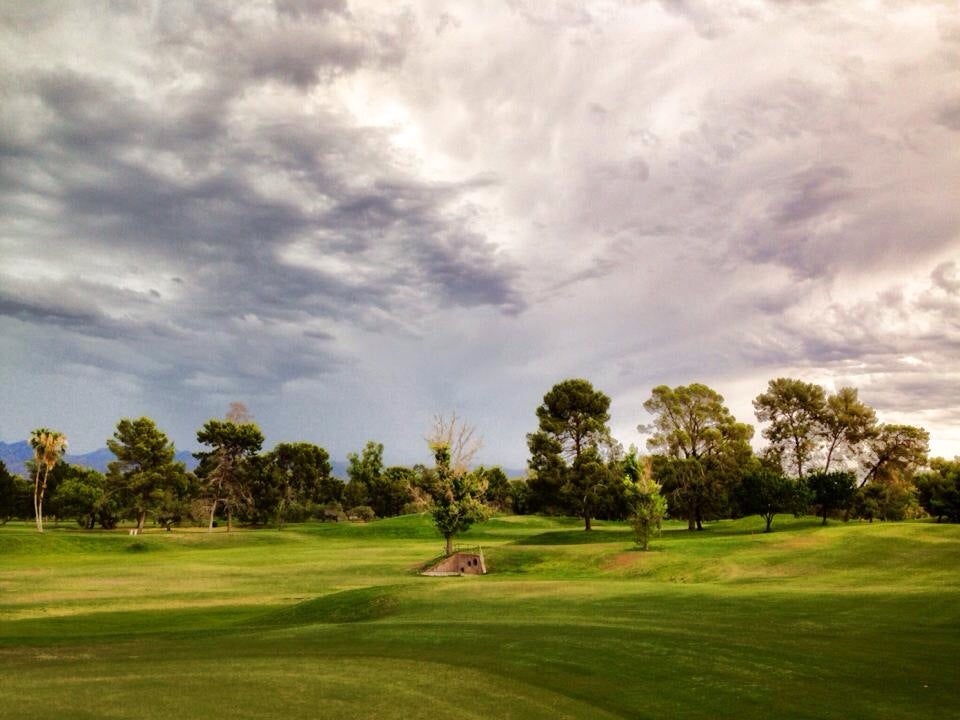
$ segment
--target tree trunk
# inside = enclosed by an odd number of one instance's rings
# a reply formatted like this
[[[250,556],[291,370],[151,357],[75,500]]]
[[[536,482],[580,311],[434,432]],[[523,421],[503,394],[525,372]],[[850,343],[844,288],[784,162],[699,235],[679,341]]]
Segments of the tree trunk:
[[[40,475],[41,469],[39,462],[38,462],[36,471],[34,492],[33,499],[36,525],[38,532],[43,532],[42,522],[42,518],[40,513],[39,502]]]
[[[822,521],[822,525],[826,525],[827,523],[827,519],[828,511],[825,507],[822,512],[822,516],[823,520]]]
[[[585,522],[584,529],[586,531],[592,531],[591,522],[591,518],[589,514],[584,514],[584,524]]]
[[[146,510],[142,510],[138,512],[138,515],[136,533],[137,535],[141,535],[143,531],[144,526],[146,517]]]
[[[823,471],[825,474],[829,472],[833,454],[836,448],[839,443],[839,438],[836,438],[831,442],[826,458],[825,466]]]
[[[216,507],[218,502],[218,498],[215,498],[212,503],[210,514],[209,526],[208,527],[208,532],[212,532],[214,524]]]
[[[447,556],[453,555],[453,545],[452,541],[454,536],[447,534],[443,537],[445,537],[445,551]]]
[[[49,469],[46,465],[42,483],[41,482],[39,489],[39,496],[37,502],[37,520],[39,532],[43,533],[43,502]]]
[[[695,515],[691,512],[688,516],[688,531],[694,531],[696,528],[696,524]]]
[[[765,532],[768,533],[771,531],[771,527],[773,518],[773,515],[768,515],[766,516],[765,517],[766,523]]]
[[[227,510],[227,532],[230,532],[232,529],[232,507],[228,505]]]

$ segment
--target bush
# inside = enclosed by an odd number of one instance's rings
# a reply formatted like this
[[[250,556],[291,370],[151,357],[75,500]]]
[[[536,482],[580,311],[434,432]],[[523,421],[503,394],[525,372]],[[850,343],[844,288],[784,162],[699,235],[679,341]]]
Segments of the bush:
[[[941,458],[934,458],[930,463],[930,468],[929,472],[922,473],[916,477],[920,506],[940,523],[944,518],[951,522],[960,522],[960,458],[951,461]]]
[[[809,492],[810,500],[823,520],[823,524],[827,524],[827,519],[831,514],[848,510],[852,504],[856,491],[856,478],[852,472],[835,471],[828,473],[813,473],[806,478],[806,486]]]
[[[524,479],[518,478],[510,480],[509,485],[509,502],[510,508],[515,514],[522,515],[526,514],[530,511],[529,502],[529,487]]]
[[[858,489],[854,497],[852,509],[855,516],[872,522],[874,519],[899,521],[918,515],[918,506],[916,496],[916,490],[911,483],[895,479],[876,480]]]
[[[209,500],[197,498],[189,501],[187,507],[187,516],[193,525],[197,527],[204,527],[208,525],[210,520],[210,515],[211,505]]]
[[[342,506],[339,502],[333,501],[325,504],[318,504],[313,506],[313,517],[323,522],[331,521],[336,522],[348,519],[343,510]]]
[[[350,509],[347,514],[349,519],[358,520],[365,522],[373,520],[376,516],[374,510],[369,506],[365,505],[361,505]]]
[[[307,520],[310,516],[309,508],[297,502],[292,502],[285,507],[283,516],[284,522],[289,522],[298,523]]]

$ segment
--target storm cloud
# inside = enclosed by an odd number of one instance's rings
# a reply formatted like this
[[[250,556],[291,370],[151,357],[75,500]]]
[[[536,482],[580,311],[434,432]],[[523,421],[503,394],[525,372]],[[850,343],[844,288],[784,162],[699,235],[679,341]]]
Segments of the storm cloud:
[[[341,456],[375,437],[398,462],[423,460],[422,437],[433,413],[454,408],[487,435],[484,460],[522,467],[535,405],[552,384],[568,376],[586,376],[614,398],[614,429],[624,443],[641,442],[634,430],[652,386],[700,381],[716,386],[742,420],[752,420],[750,402],[771,377],[790,373],[834,387],[852,382],[883,417],[928,426],[937,453],[960,453],[957,396],[960,301],[960,172],[957,86],[960,22],[945,3],[793,3],[623,2],[386,3],[321,0],[220,4],[183,2],[5,3],[0,12],[0,357],[5,398],[0,437],[17,441],[38,424],[61,426],[79,450],[100,446],[121,414],[155,416],[182,447],[192,447],[196,426],[234,400],[245,400],[271,440],[310,438]]]

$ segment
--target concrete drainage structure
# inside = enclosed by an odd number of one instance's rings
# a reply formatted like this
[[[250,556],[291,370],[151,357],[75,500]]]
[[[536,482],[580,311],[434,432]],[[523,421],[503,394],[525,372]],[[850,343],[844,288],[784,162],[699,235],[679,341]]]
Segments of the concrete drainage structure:
[[[453,554],[442,559],[438,562],[419,573],[425,576],[446,576],[479,575],[486,574],[486,568],[482,548],[478,547],[468,549],[457,549]]]

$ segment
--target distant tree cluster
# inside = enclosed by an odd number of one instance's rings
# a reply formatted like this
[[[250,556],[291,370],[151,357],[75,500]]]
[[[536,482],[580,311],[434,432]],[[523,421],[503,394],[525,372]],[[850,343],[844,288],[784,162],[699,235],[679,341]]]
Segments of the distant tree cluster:
[[[536,411],[540,428],[527,436],[530,453],[526,482],[509,485],[515,511],[579,515],[589,531],[592,518],[631,519],[638,531],[638,544],[646,546],[651,521],[643,519],[655,516],[649,488],[657,485],[671,517],[686,520],[689,530],[701,530],[705,521],[756,514],[763,517],[768,532],[776,514],[815,512],[826,522],[830,517],[895,520],[929,514],[940,519],[957,520],[957,461],[928,460],[928,432],[915,426],[879,423],[874,410],[859,400],[857,389],[845,386],[831,395],[817,385],[790,378],[777,378],[753,402],[767,445],[759,455],[752,450],[753,426],[735,420],[720,394],[700,382],[678,387],[656,386],[644,405],[654,422],[640,427],[651,455],[641,461],[633,448],[627,455],[609,435],[609,398],[584,379],[567,379],[552,387]]]
[[[960,460],[928,459],[928,433],[920,427],[880,423],[874,410],[860,400],[856,388],[844,387],[831,394],[818,385],[791,378],[774,378],[752,403],[767,445],[756,455],[751,446],[755,428],[734,418],[721,395],[704,384],[654,387],[644,407],[654,420],[640,427],[650,454],[642,457],[634,446],[626,453],[610,432],[610,398],[585,379],[571,378],[553,385],[536,409],[537,429],[526,436],[530,456],[526,477],[509,479],[501,468],[470,467],[480,439],[459,417],[438,418],[427,440],[434,466],[384,466],[382,444],[370,440],[358,453],[349,453],[345,481],[333,476],[328,451],[308,442],[283,442],[264,453],[264,436],[242,403],[233,403],[225,417],[209,419],[198,432],[198,467],[191,473],[176,459],[174,446],[150,418],[122,419],[106,444],[115,457],[105,474],[63,462],[68,438],[53,429],[39,428],[30,435],[35,458],[28,463],[29,478],[13,477],[0,462],[0,524],[12,518],[32,518],[41,533],[45,518],[73,518],[85,528],[110,528],[132,519],[139,534],[149,518],[163,527],[187,521],[213,529],[219,522],[282,526],[312,517],[322,520],[368,519],[429,511],[450,552],[452,537],[496,511],[574,515],[589,532],[593,519],[631,520],[639,546],[646,548],[664,517],[686,520],[689,530],[701,530],[709,520],[759,514],[769,532],[776,514],[817,513],[825,524],[830,518],[890,521],[929,515],[940,521],[960,522]]]
[[[133,532],[141,534],[149,518],[162,527],[188,523],[213,529],[223,520],[229,532],[237,521],[249,525],[283,525],[312,518],[333,521],[349,519],[362,520],[433,510],[436,519],[445,507],[450,517],[443,521],[437,519],[438,528],[448,539],[491,511],[507,509],[511,499],[510,484],[501,468],[466,468],[469,436],[450,436],[450,431],[466,427],[455,417],[429,440],[437,467],[383,466],[383,445],[370,440],[360,452],[348,454],[347,481],[334,477],[328,451],[309,442],[282,442],[264,453],[262,433],[243,404],[233,403],[225,417],[209,419],[198,431],[197,440],[204,449],[194,454],[199,463],[192,473],[177,459],[174,445],[149,417],[122,419],[106,445],[116,458],[104,473],[63,462],[67,440],[61,433],[41,427],[30,436],[35,458],[28,464],[31,480],[12,475],[0,462],[0,524],[14,518],[32,518],[42,533],[44,518],[75,520],[81,527],[112,529],[125,519],[134,522]],[[447,442],[454,463],[443,465],[440,447]],[[448,503],[447,485],[456,486],[455,503]]]

